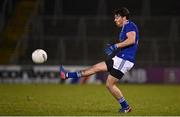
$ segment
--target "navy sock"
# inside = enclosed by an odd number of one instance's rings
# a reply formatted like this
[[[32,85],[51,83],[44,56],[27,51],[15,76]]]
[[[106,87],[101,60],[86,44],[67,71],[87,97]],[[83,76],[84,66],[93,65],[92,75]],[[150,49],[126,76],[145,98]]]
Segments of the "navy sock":
[[[124,97],[121,97],[119,100],[119,102],[122,108],[127,108],[129,106],[127,102]]]
[[[67,72],[66,77],[71,78],[80,78],[82,76],[81,71],[77,71],[79,72]]]

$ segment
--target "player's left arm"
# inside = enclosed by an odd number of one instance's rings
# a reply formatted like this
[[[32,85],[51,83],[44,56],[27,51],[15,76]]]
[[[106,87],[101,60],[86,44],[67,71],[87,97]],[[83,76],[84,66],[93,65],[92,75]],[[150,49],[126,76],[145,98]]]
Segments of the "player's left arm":
[[[125,39],[125,40],[121,42],[116,44],[117,48],[123,48],[130,45],[134,44],[136,41],[135,42],[136,38],[136,32],[135,31],[131,31],[126,33],[127,39]]]

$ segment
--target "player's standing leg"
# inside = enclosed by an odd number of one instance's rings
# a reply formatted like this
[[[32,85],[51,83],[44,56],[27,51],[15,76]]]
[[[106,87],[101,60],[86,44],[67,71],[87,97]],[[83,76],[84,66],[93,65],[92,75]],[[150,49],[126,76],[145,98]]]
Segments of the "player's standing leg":
[[[109,75],[106,82],[106,86],[110,92],[120,104],[122,108],[118,111],[121,112],[126,113],[131,111],[131,107],[129,106],[122,93],[118,87],[115,85],[118,83],[119,79],[116,78],[110,75]]]

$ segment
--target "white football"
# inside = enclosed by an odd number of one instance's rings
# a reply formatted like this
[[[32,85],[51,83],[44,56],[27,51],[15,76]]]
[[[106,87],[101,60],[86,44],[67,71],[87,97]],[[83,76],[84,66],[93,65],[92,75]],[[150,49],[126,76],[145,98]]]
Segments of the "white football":
[[[43,63],[47,61],[47,53],[42,49],[36,49],[32,54],[32,61],[35,63],[39,63],[37,64]]]

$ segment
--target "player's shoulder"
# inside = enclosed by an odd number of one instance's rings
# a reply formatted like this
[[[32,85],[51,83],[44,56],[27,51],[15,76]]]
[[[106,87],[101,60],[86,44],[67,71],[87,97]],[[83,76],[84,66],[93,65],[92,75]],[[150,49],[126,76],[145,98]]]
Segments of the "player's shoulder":
[[[127,24],[125,25],[128,26],[133,26],[137,27],[135,23],[132,21],[128,20]]]
[[[138,30],[138,28],[136,24],[132,21],[128,21],[127,25],[126,23],[126,28],[131,29]]]

